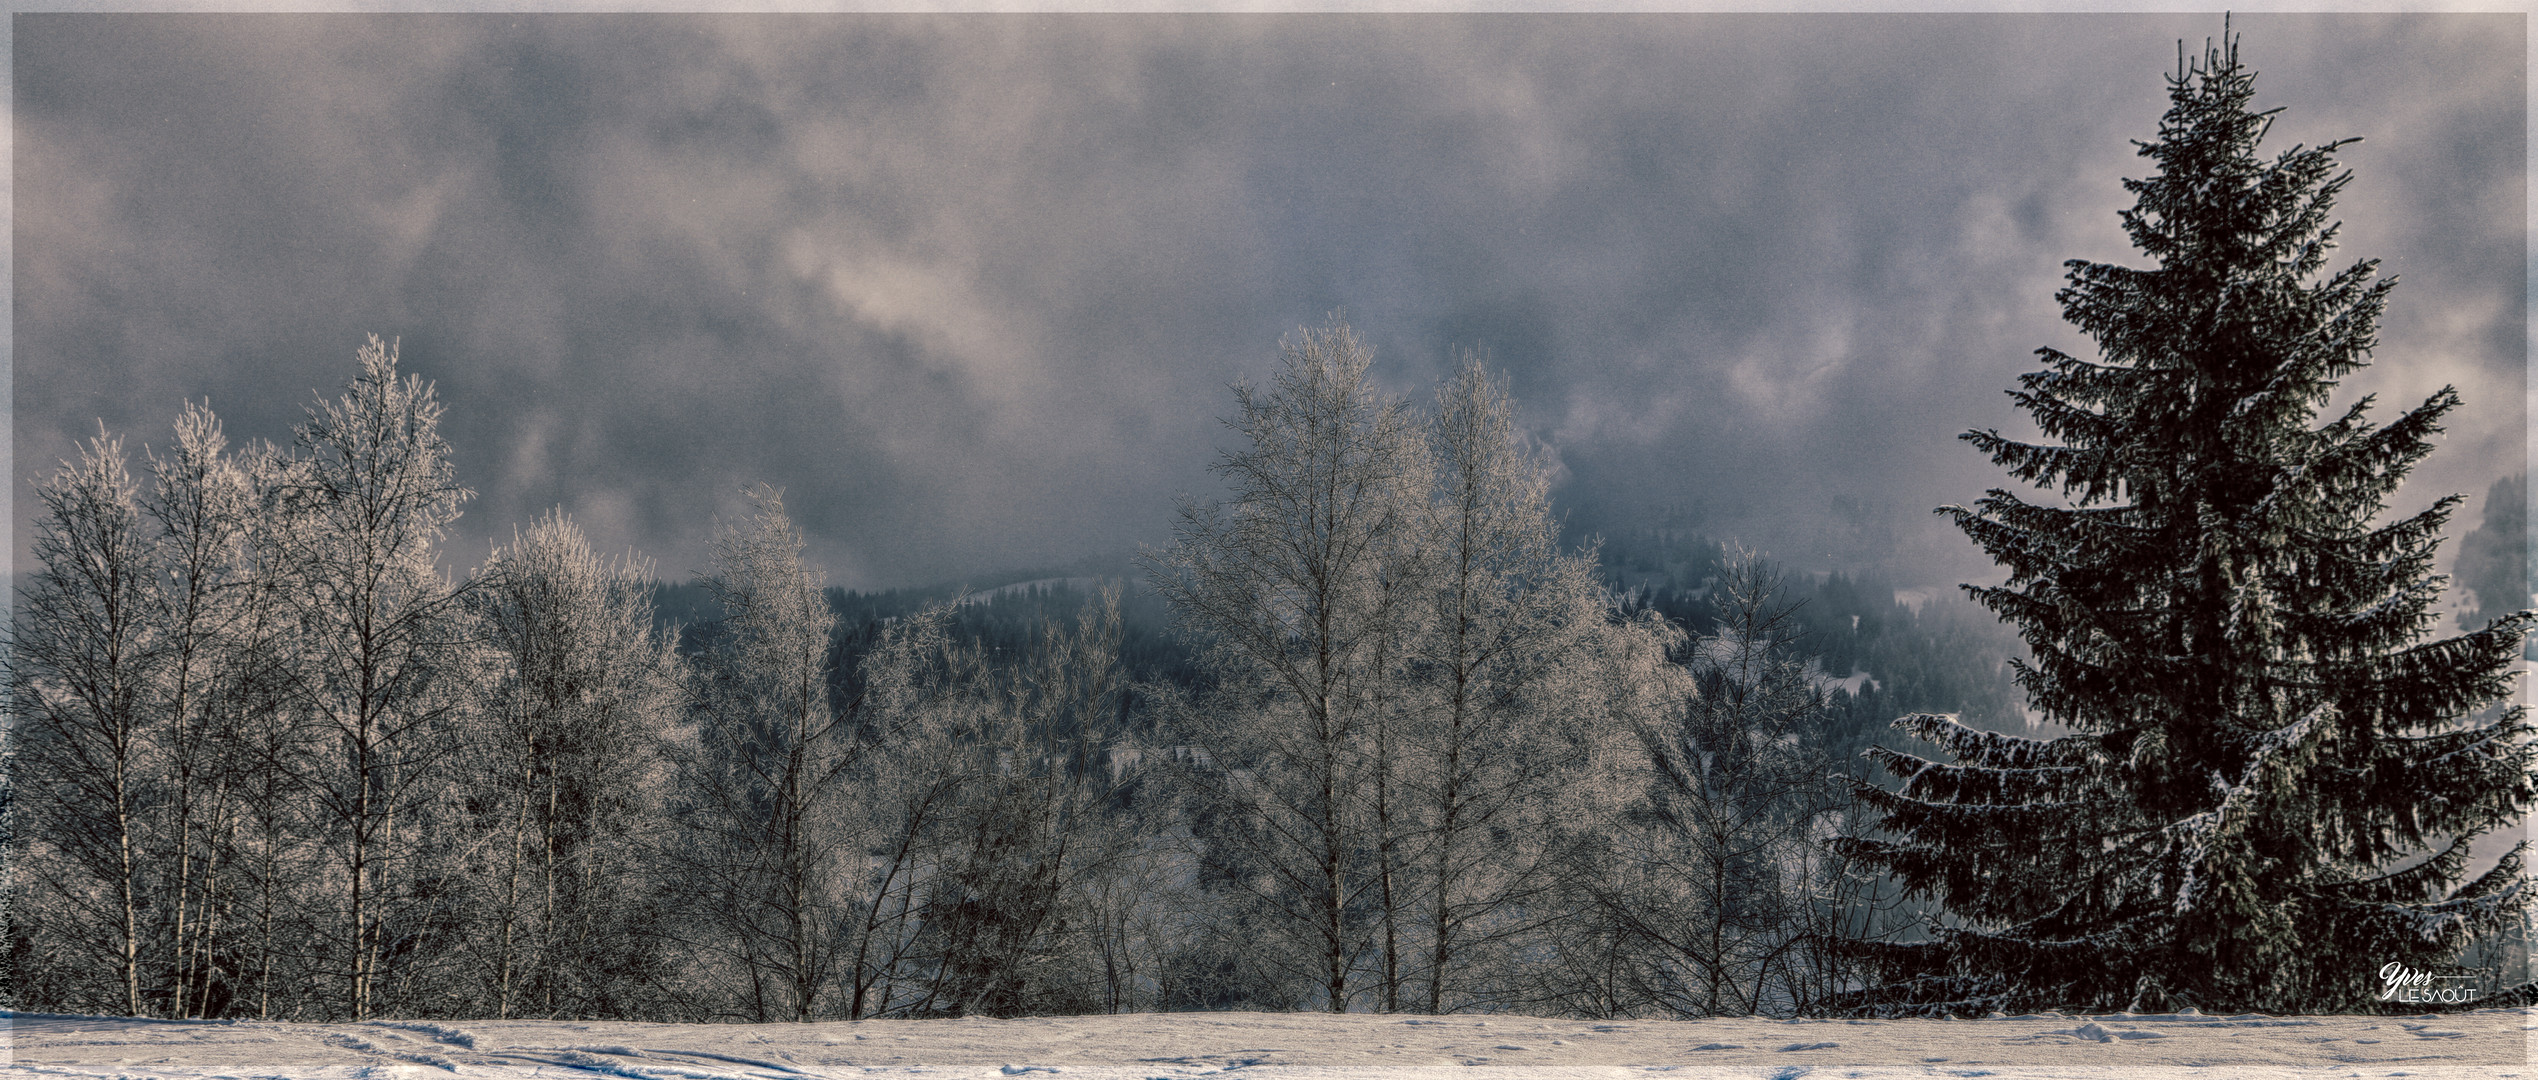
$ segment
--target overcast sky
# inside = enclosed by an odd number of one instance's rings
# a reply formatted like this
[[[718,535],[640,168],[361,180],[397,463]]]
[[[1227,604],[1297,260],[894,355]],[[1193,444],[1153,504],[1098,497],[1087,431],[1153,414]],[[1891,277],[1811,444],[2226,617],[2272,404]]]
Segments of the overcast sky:
[[[209,398],[233,437],[286,440],[305,403],[345,382],[366,332],[401,338],[405,368],[437,382],[463,482],[479,492],[451,544],[457,568],[550,506],[563,506],[606,548],[637,547],[674,579],[702,569],[710,528],[752,480],[781,486],[833,583],[868,588],[980,576],[1163,542],[1178,494],[1210,494],[1233,380],[1267,376],[1280,335],[1338,309],[1376,345],[1380,378],[1424,398],[1457,349],[1480,346],[1513,378],[1525,422],[1564,463],[1559,505],[1601,530],[1670,511],[1804,567],[1891,549],[1917,580],[1954,580],[1987,564],[1928,511],[2004,481],[1954,435],[1969,427],[2024,428],[2002,393],[2044,344],[2087,353],[2052,301],[2066,258],[2134,261],[2115,219],[2162,109],[2178,43],[2219,33],[2219,14],[2172,15],[1180,16],[20,15],[15,23],[15,557],[30,550],[31,486],[98,425],[159,445],[182,400]],[[2267,148],[2353,136],[2341,259],[2376,257],[2403,278],[2382,328],[2379,365],[2348,385],[2398,407],[2455,382],[2468,400],[2407,496],[2484,490],[2526,460],[2526,21],[2517,15],[2238,16],[2262,107],[2285,106]]]

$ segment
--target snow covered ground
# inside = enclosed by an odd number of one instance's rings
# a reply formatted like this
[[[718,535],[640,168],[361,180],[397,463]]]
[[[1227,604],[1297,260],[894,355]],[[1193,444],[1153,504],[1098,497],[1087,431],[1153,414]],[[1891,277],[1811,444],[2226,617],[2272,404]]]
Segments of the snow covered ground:
[[[1727,1020],[1602,1022],[1503,1017],[1224,1013],[754,1025],[698,1025],[541,1021],[297,1023],[161,1021],[0,1013],[9,1030],[0,1072],[11,1076],[471,1080],[616,1077],[637,1080],[749,1080],[889,1076],[1158,1080],[1215,1075],[1273,1080],[1425,1080],[1483,1066],[1519,1076],[1575,1079],[1675,1075],[1766,1080],[1929,1077],[2091,1078],[2169,1075],[2217,1078],[2292,1076],[2538,1078],[2531,1059],[2538,1009],[2509,1009],[2404,1017],[2212,1017],[2193,1014],[2066,1016],[2050,1014],[1966,1021]]]

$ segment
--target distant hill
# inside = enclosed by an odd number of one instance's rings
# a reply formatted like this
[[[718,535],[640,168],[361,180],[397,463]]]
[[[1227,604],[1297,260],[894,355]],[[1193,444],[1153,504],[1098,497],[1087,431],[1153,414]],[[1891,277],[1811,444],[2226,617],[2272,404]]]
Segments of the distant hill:
[[[952,631],[963,640],[1016,651],[1030,647],[1048,625],[1070,628],[1079,613],[1107,588],[1119,589],[1122,621],[1122,663],[1131,679],[1189,685],[1198,678],[1191,651],[1171,631],[1168,610],[1125,557],[983,575],[963,581],[870,591],[830,588],[826,595],[838,619],[838,635],[832,662],[840,690],[852,692],[856,663],[891,623],[940,604],[955,603]],[[699,649],[725,614],[702,582],[656,583],[654,595],[656,627],[682,627],[682,649]]]

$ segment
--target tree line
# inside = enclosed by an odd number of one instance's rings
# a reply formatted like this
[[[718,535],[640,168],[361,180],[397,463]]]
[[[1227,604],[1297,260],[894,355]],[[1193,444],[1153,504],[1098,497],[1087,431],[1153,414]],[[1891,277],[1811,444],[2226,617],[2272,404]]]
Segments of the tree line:
[[[989,635],[957,601],[850,621],[813,567],[777,493],[757,488],[753,515],[720,528],[693,625],[661,624],[649,564],[597,555],[568,517],[542,517],[461,579],[440,571],[441,543],[469,494],[455,483],[434,392],[374,337],[342,397],[314,405],[289,444],[231,446],[208,408],[187,406],[167,448],[133,456],[103,432],[42,486],[36,560],[10,641],[14,802],[9,960],[17,1007],[164,1016],[315,1018],[520,1016],[776,1020],[1238,1007],[1718,1012],[1797,1008],[1839,979],[1798,939],[1839,913],[1819,895],[1845,886],[1814,835],[1841,812],[1822,739],[1837,693],[1804,658],[1769,569],[1748,560],[1715,585],[1730,626],[1697,642],[1655,612],[1611,603],[1590,553],[1558,545],[1543,460],[1519,436],[1503,385],[1470,364],[1423,416],[1375,389],[1362,343],[1336,326],[1293,340],[1275,386],[1238,396],[1252,448],[1225,459],[1235,498],[1191,507],[1148,569],[1187,641],[1174,678],[1130,678],[1117,589],[1068,617]]]

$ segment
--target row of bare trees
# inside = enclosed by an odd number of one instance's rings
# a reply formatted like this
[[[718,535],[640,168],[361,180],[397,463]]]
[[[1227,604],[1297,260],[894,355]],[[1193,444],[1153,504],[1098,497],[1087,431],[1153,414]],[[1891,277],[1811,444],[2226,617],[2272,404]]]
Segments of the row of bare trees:
[[[435,797],[465,696],[450,691],[478,659],[464,647],[458,596],[435,567],[436,543],[468,494],[455,484],[429,388],[396,375],[392,349],[374,338],[361,354],[363,372],[343,398],[313,407],[289,450],[256,444],[231,452],[208,408],[188,406],[167,452],[146,454],[147,481],[134,477],[120,440],[103,432],[41,489],[33,575],[18,599],[9,654],[19,814],[13,970],[21,995],[77,994],[120,1012],[189,1014],[235,1008],[242,993],[268,1013],[277,990],[304,972],[284,954],[310,959],[337,983],[348,1012],[366,1015],[380,991],[383,966],[417,928],[404,916],[457,835]],[[112,971],[107,994],[79,973]]]
[[[989,657],[950,634],[948,608],[894,625],[862,660],[856,698],[833,695],[834,613],[777,495],[760,489],[756,513],[722,531],[707,584],[724,612],[688,655],[655,622],[649,564],[598,556],[568,518],[542,518],[462,580],[442,571],[440,541],[462,506],[432,387],[398,371],[394,347],[373,339],[343,397],[313,406],[290,446],[229,447],[208,408],[188,406],[166,453],[147,452],[139,478],[121,440],[103,432],[42,486],[35,559],[8,643],[13,794],[9,987],[19,1006],[138,1015],[362,1018],[380,1015],[805,1017],[1136,1004],[1135,889],[1119,879],[1133,852],[1113,819],[1122,707],[1115,606],[1015,657]],[[1075,968],[1106,949],[1115,971],[1098,983]]]
[[[1468,359],[1423,413],[1370,380],[1371,350],[1343,324],[1291,337],[1270,387],[1237,387],[1239,445],[1218,463],[1228,497],[1184,506],[1173,544],[1149,557],[1154,579],[1216,680],[1204,692],[1163,702],[1167,726],[1202,748],[1205,767],[1182,769],[1193,857],[1217,881],[1214,937],[1244,944],[1215,959],[1231,983],[1214,1000],[1277,1007],[1702,1015],[1800,1009],[1851,976],[1822,941],[1890,923],[1882,897],[1816,843],[1845,822],[1822,729],[1835,708],[1828,683],[1795,653],[1791,623],[1770,570],[1750,558],[1718,583],[1730,624],[1698,643],[1649,613],[1618,610],[1599,581],[1593,550],[1563,551],[1549,503],[1550,463],[1522,437],[1505,384]]]
[[[461,583],[442,572],[440,543],[470,493],[457,484],[432,387],[398,371],[394,346],[372,338],[344,395],[312,406],[290,445],[230,447],[208,407],[188,405],[165,452],[145,452],[141,478],[119,438],[103,432],[41,487],[34,568],[20,594],[8,647],[16,821],[9,945],[12,986],[20,1002],[141,1015],[368,1016],[458,995],[499,1016],[529,999],[583,1003],[628,916],[613,880],[635,836],[651,742],[678,701],[670,655],[652,635],[646,566],[597,559],[568,520],[545,519]]]
[[[1020,649],[991,650],[946,605],[889,621],[856,653],[777,493],[719,531],[706,584],[719,616],[686,631],[657,624],[648,562],[599,556],[567,517],[545,516],[461,577],[440,546],[463,504],[433,392],[374,337],[343,396],[314,405],[289,444],[229,447],[207,407],[187,406],[166,449],[133,456],[103,431],[42,486],[35,559],[8,643],[11,791],[8,981],[16,1008],[164,1016],[624,1017],[755,1021],[1242,1007],[1682,1015],[1802,1010],[1855,978],[1822,943],[1880,929],[1884,898],[1819,842],[1846,822],[1819,727],[1833,710],[1825,681],[1796,655],[1769,571],[1752,561],[1716,584],[1732,625],[1699,640],[1606,594],[1591,550],[1564,550],[1549,505],[1550,461],[1522,436],[1506,386],[1473,361],[1420,410],[1378,388],[1364,344],[1336,323],[1289,340],[1271,386],[1238,388],[1225,500],[1191,504],[1147,567],[1207,676],[1195,686],[1134,685],[1123,675],[1117,591]]]
[[[691,930],[685,1005],[699,1015],[744,1019],[1120,1011],[1137,1006],[1140,913],[1154,865],[1133,806],[1117,595],[1086,609],[1073,628],[1050,627],[1020,656],[998,656],[952,632],[953,608],[944,605],[895,622],[860,659],[850,698],[831,693],[833,614],[779,500],[762,489],[757,516],[721,536],[711,590],[728,614],[692,660],[690,719],[670,740],[678,792],[663,879],[676,882],[673,921]]]

